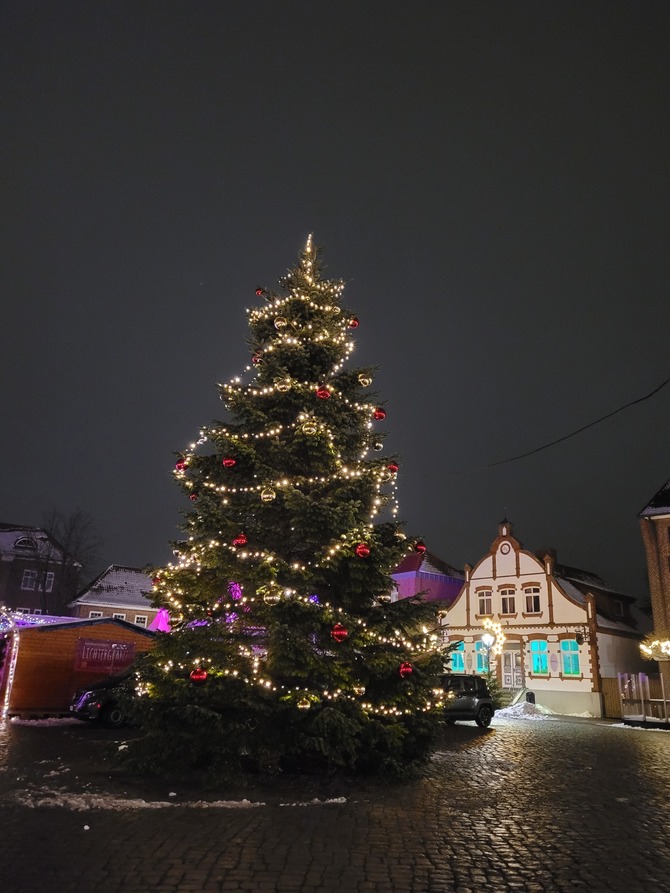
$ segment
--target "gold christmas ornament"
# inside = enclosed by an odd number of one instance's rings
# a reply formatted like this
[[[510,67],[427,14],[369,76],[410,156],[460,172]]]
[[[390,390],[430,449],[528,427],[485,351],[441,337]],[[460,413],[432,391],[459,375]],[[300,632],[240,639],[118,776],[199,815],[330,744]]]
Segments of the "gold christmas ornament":
[[[365,373],[361,373],[358,377],[359,384],[364,387],[369,387],[372,383],[372,377]]]
[[[272,502],[276,497],[276,492],[271,488],[266,488],[261,491],[261,500],[266,503]]]
[[[269,605],[273,605],[278,603],[282,596],[282,587],[273,582],[260,587],[257,591],[257,595],[262,598],[265,603]]]

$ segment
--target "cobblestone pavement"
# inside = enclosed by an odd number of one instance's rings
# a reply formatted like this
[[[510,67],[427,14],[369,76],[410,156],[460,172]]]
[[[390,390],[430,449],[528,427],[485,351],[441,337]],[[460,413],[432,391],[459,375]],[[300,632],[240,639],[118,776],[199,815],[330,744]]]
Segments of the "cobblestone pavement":
[[[670,733],[635,730],[595,720],[496,720],[487,732],[465,723],[448,728],[424,777],[405,783],[297,780],[256,783],[241,790],[193,791],[158,780],[129,779],[109,767],[108,752],[116,748],[123,734],[83,725],[0,725],[0,892],[7,893],[42,891],[101,893],[249,891],[253,893],[320,893],[372,891],[387,893],[591,891],[670,892]]]

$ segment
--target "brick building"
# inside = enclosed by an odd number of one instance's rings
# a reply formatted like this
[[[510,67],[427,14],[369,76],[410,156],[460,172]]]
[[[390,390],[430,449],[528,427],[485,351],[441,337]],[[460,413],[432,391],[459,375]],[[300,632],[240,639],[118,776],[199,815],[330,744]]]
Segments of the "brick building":
[[[0,523],[0,604],[11,610],[26,614],[63,614],[65,607],[76,594],[81,566],[53,537],[42,528],[5,523]]]
[[[153,607],[151,601],[152,582],[149,576],[141,569],[116,565],[111,565],[90,584],[70,605],[72,616],[89,619],[112,618],[126,621],[142,627],[149,627],[158,612],[157,608]]]
[[[639,514],[640,525],[647,563],[651,604],[655,638],[666,642],[670,641],[670,481],[667,481],[655,494]],[[659,659],[659,666],[666,691],[670,691],[670,656],[667,660]]]

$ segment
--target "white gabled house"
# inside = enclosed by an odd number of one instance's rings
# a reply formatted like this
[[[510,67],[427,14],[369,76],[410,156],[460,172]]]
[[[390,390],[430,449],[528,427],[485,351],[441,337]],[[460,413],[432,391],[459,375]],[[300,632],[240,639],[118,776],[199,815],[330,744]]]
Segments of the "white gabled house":
[[[639,652],[639,644],[649,625],[647,619],[635,608],[635,598],[613,591],[598,575],[559,565],[551,553],[539,557],[524,549],[512,534],[512,525],[504,519],[488,553],[473,567],[465,566],[465,584],[442,620],[445,641],[461,644],[452,654],[451,667],[455,672],[486,673],[490,664],[502,688],[512,691],[523,689],[532,692],[537,702],[558,713],[589,713],[594,716],[603,716],[602,692],[604,679],[616,679],[618,672],[638,672],[644,668]],[[494,639],[493,643],[481,637],[488,632]]]

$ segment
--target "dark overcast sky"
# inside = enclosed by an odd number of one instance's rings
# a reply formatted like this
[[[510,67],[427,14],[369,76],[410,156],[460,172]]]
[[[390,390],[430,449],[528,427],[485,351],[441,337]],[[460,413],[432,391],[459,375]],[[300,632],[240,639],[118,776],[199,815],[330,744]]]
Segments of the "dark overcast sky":
[[[551,441],[648,392],[670,375],[669,215],[670,8],[666,2],[348,2],[229,2],[5,1],[0,5],[2,292],[0,520],[37,525],[48,510],[81,508],[93,516],[104,539],[103,563],[141,565],[169,560],[184,499],[172,478],[173,454],[196,438],[199,427],[223,413],[214,384],[239,374],[248,361],[246,308],[256,304],[255,285],[271,285],[294,262],[310,230],[324,247],[329,274],[349,281],[344,299],[361,317],[353,363],[381,365],[377,387],[387,403],[388,446],[401,452],[400,509],[409,532],[424,534],[430,549],[452,564],[475,563],[486,551],[504,514],[527,549],[556,547],[559,560],[594,570],[624,589],[644,596],[644,559],[635,515],[670,475],[670,388],[579,436],[527,459],[484,471],[466,471]]]

